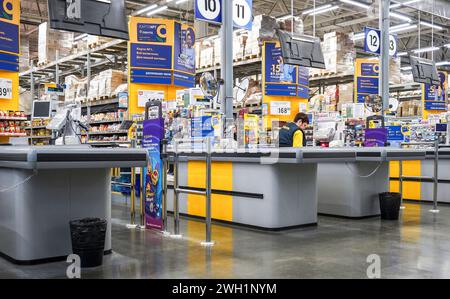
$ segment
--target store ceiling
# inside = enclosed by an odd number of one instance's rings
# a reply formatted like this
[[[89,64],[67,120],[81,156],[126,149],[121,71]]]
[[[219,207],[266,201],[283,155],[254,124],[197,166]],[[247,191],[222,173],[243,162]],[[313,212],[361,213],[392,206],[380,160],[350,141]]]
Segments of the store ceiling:
[[[439,46],[450,43],[450,0],[420,0],[415,1],[407,0],[392,0],[392,4],[401,3],[404,4],[391,10],[409,19],[411,24],[419,24],[419,21],[431,23],[433,14],[433,21],[435,25],[440,26],[443,30],[432,30],[429,26],[421,25],[406,31],[398,32],[399,44],[399,51],[415,49],[419,47],[418,28],[421,28],[420,39],[420,47],[431,46],[432,39],[434,45]],[[365,26],[378,27],[378,7],[377,0],[355,0],[372,6],[374,8],[368,10],[348,3],[344,3],[340,0],[315,0],[316,7],[327,4],[339,5],[338,9],[315,15],[315,25],[312,16],[301,14],[307,9],[313,8],[314,0],[294,0],[294,14],[303,18],[305,34],[312,34],[315,27],[317,36],[323,36],[324,33],[333,31],[356,32],[361,32]],[[22,37],[30,39],[30,50],[37,49],[37,25],[47,20],[47,0],[21,0],[22,9]],[[189,22],[194,22],[193,7],[193,0],[188,1],[179,5],[168,3],[164,0],[126,0],[129,14],[151,4],[169,5],[169,9],[157,16],[178,19]],[[265,14],[278,17],[289,14],[291,10],[291,0],[253,0],[254,10],[254,15]],[[435,61],[450,60],[450,48],[443,47],[438,51],[433,52]],[[391,17],[391,26],[405,24],[405,20]],[[218,26],[210,26],[207,34],[217,34]],[[357,41],[357,46],[362,47],[362,41]],[[431,53],[424,54],[431,58]]]

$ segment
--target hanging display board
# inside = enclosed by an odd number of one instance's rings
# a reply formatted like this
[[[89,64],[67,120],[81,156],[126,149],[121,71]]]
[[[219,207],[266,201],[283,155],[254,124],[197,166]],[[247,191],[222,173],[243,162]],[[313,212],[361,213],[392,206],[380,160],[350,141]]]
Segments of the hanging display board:
[[[195,19],[211,23],[220,24],[222,23],[223,1],[221,0],[195,0]],[[233,24],[235,28],[240,28],[250,30],[252,29],[252,20],[253,22],[252,10],[253,0],[233,0]]]
[[[355,102],[360,103],[365,103],[368,99],[370,95],[378,95],[379,91],[379,63],[378,59],[355,59],[355,84],[356,88],[355,97]]]
[[[253,19],[252,14],[252,0],[233,0],[233,23],[235,28],[240,28],[250,30],[252,29],[252,23]]]
[[[19,55],[20,31],[19,27],[20,23],[20,0],[1,0],[0,3],[0,70],[12,72],[19,72]]]
[[[296,96],[304,98],[309,98],[309,71],[307,68],[299,67],[283,63],[281,52],[281,48],[277,47],[276,43],[268,42],[264,46],[264,64],[263,62],[265,77],[264,75],[265,83],[265,95],[278,96]]]
[[[130,79],[131,83],[142,84],[154,84],[173,85],[185,87],[193,87],[195,82],[195,32],[193,27],[169,20],[141,18],[132,18],[130,24],[131,39],[130,44]]]
[[[423,91],[422,96],[424,103],[424,109],[428,111],[440,111],[440,112],[448,110],[447,100],[448,96],[446,92],[448,88],[448,73],[439,71],[438,74],[440,80],[440,84],[438,85],[423,84]]]

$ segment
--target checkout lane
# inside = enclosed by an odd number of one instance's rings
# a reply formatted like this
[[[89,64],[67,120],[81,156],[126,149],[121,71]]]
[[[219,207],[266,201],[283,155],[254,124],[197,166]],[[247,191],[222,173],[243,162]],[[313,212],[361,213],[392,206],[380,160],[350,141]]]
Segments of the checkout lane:
[[[66,257],[72,253],[69,224],[69,220],[91,217],[104,218],[108,223],[105,245],[105,252],[111,252],[111,168],[126,167],[146,167],[147,151],[139,149],[99,149],[82,146],[59,146],[25,147],[7,146],[0,148],[0,182],[1,187],[0,198],[0,253],[6,258],[13,262],[21,264],[32,264]]]
[[[378,193],[389,191],[389,161],[410,160],[425,160],[425,150],[385,148],[281,148],[279,149],[258,149],[251,152],[237,151],[224,153],[216,152],[212,153],[213,167],[212,198],[213,219],[271,230],[317,224],[317,213],[323,213],[351,217],[361,217],[379,214],[378,201]],[[180,154],[179,183],[182,188],[204,189],[205,165],[201,154],[190,150],[185,150]],[[204,206],[204,198],[196,195],[180,195],[180,213],[195,216],[204,217],[204,209],[196,209],[195,206]],[[231,169],[228,177],[214,180],[215,169]],[[376,169],[372,178],[362,178],[355,174],[364,174]],[[169,192],[168,209],[173,210],[173,192]],[[348,169],[353,169],[356,173],[351,173]]]

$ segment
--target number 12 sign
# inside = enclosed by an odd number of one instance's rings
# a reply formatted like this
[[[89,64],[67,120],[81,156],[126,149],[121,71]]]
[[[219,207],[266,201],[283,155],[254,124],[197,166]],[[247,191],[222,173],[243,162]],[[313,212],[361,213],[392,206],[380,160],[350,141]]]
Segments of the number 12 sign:
[[[370,28],[366,27],[365,30],[365,39],[364,48],[365,52],[373,53],[376,54],[380,54],[381,52],[381,34],[380,30]],[[396,56],[397,52],[397,41],[396,36],[390,34],[389,39],[389,55],[392,56]]]

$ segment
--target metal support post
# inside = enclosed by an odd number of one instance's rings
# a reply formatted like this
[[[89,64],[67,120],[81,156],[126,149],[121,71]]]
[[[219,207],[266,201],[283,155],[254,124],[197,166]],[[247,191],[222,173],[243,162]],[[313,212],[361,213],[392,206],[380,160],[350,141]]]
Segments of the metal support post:
[[[135,176],[136,172],[135,171],[135,167],[131,168],[131,184],[130,188],[131,196],[130,195],[131,200],[130,204],[131,208],[130,219],[130,224],[127,224],[126,227],[130,229],[136,229],[137,227],[137,225],[135,223],[135,185],[136,181],[135,180]]]
[[[140,168],[140,223],[139,227],[140,229],[145,230],[145,200],[146,196],[145,183],[145,170],[144,168]]]
[[[173,204],[174,220],[174,231],[173,235],[170,236],[173,238],[180,238],[183,236],[180,234],[180,230],[179,207],[179,171],[178,166],[179,168],[178,146],[178,142],[176,141],[175,141],[174,146],[174,200]]]
[[[162,143],[161,147],[162,151],[162,166],[163,170],[162,177],[162,227],[162,233],[165,235],[170,235],[170,234],[167,229],[167,175],[168,169],[167,148],[167,140],[163,140]]]
[[[222,102],[221,111],[225,118],[224,125],[225,130],[231,124],[233,123],[233,56],[233,1],[223,1],[223,23],[220,31],[223,53],[222,52],[221,69],[221,77],[224,81],[222,96],[221,101]],[[231,137],[230,135],[225,137]]]
[[[213,246],[214,242],[211,239],[212,222],[211,197],[211,174],[212,170],[211,147],[211,139],[207,137],[206,141],[207,143],[206,148],[206,182],[205,189],[206,197],[206,216],[205,220],[206,232],[206,240],[200,244],[203,246]]]
[[[437,205],[438,187],[438,173],[439,153],[439,141],[437,137],[435,141],[434,160],[434,168],[433,187],[433,209],[429,211],[432,213],[439,213],[439,210]]]
[[[400,209],[405,209],[405,206],[403,204],[403,170],[403,161],[400,160],[399,163],[399,191],[401,198],[401,202]]]
[[[381,49],[380,76],[379,87],[381,97],[383,102],[383,107],[382,113],[383,117],[385,112],[389,106],[389,43],[389,28],[390,24],[389,12],[390,0],[379,0],[380,10],[380,18],[381,40]]]
[[[59,60],[59,50],[56,50],[56,57],[55,74],[55,83],[58,84],[60,83],[60,77]]]

